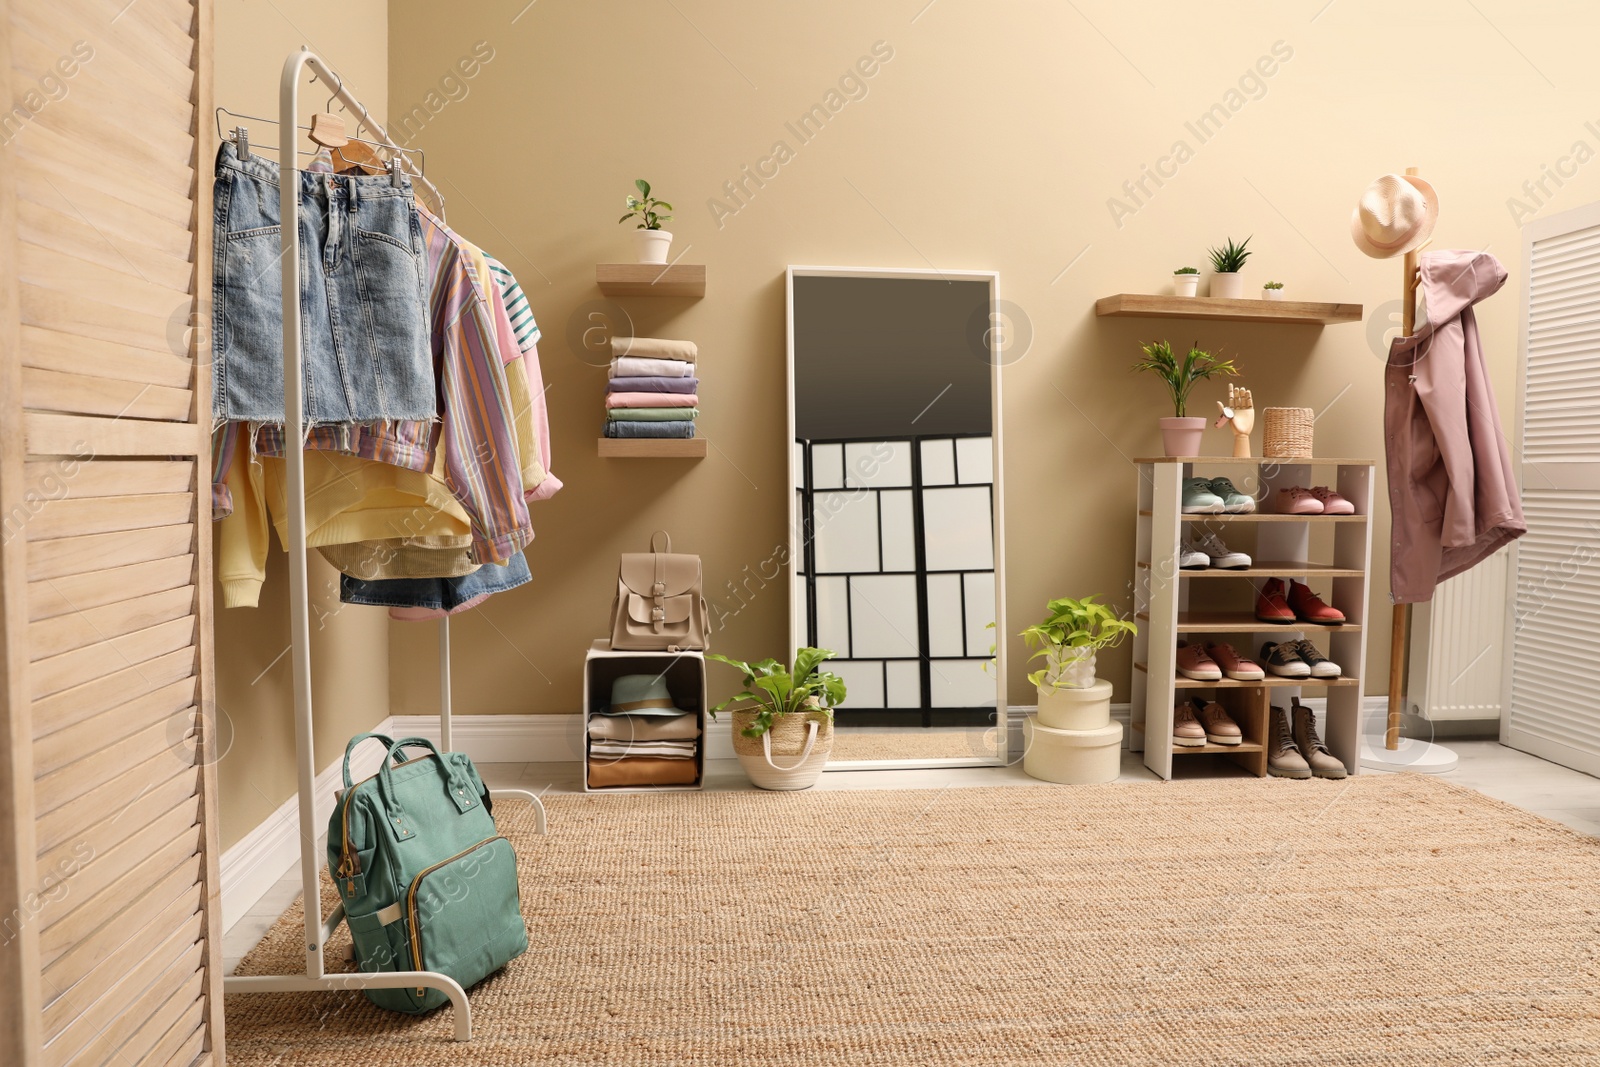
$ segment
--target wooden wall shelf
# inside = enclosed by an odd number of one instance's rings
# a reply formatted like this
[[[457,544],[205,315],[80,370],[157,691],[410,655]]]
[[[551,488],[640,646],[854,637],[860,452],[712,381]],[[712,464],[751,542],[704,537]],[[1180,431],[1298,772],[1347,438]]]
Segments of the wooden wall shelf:
[[[1363,316],[1363,305],[1303,301],[1205,297],[1184,297],[1125,293],[1099,298],[1095,306],[1097,316],[1205,319],[1240,322],[1259,322],[1310,325],[1326,325],[1360,321]]]
[[[639,438],[599,438],[598,443],[598,455],[603,458],[701,459],[707,455],[707,443],[705,438],[673,439]]]
[[[673,297],[701,298],[705,295],[707,270],[704,264],[660,264],[613,263],[596,265],[596,281],[602,293],[608,296]]]

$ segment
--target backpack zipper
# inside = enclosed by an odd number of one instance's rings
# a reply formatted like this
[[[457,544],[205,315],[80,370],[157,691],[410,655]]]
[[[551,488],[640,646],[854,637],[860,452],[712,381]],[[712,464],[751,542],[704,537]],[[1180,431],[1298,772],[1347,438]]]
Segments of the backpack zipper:
[[[423,879],[435,871],[454,862],[468,854],[494,842],[508,840],[505,835],[498,835],[479,842],[446,859],[434,864],[418,873],[413,880],[407,892],[407,904],[408,932],[415,970],[422,971],[426,969],[423,964],[423,960],[417,916],[416,902],[417,894]],[[417,996],[425,995],[425,988],[417,986]]]

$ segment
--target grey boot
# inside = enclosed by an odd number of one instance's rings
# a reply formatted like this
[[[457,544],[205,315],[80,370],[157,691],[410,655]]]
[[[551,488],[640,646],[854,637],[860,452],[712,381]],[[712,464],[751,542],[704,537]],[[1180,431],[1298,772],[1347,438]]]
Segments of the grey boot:
[[[1300,753],[1292,735],[1288,714],[1283,708],[1271,707],[1270,712],[1269,737],[1267,746],[1268,764],[1268,773],[1273,776],[1300,779],[1310,778],[1312,773],[1310,766]]]
[[[1296,700],[1293,704],[1293,721],[1292,732],[1293,740],[1305,762],[1315,776],[1330,779],[1343,779],[1347,777],[1347,771],[1342,761],[1332,756],[1328,749],[1317,734],[1313,710]]]

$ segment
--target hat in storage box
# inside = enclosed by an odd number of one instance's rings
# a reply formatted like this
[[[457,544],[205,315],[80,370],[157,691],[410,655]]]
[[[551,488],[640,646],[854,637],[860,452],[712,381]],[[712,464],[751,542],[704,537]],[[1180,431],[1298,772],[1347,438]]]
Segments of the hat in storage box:
[[[663,675],[636,674],[618,677],[612,685],[610,706],[599,713],[611,715],[673,716],[687,714],[676,707]]]

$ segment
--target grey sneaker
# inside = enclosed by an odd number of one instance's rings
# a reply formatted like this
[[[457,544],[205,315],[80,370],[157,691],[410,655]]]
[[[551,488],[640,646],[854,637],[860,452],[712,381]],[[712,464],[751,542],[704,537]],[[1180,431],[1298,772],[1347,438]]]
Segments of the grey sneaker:
[[[1313,774],[1310,767],[1297,748],[1290,727],[1288,714],[1283,708],[1271,707],[1270,712],[1268,751],[1268,773],[1273,776],[1307,780]]]
[[[1238,490],[1227,477],[1218,477],[1210,480],[1210,488],[1212,493],[1223,501],[1225,513],[1253,513],[1256,509],[1256,502],[1254,498]]]
[[[1293,740],[1303,760],[1317,777],[1332,779],[1343,779],[1347,777],[1347,770],[1342,761],[1332,756],[1317,734],[1313,710],[1296,700],[1293,703]]]

